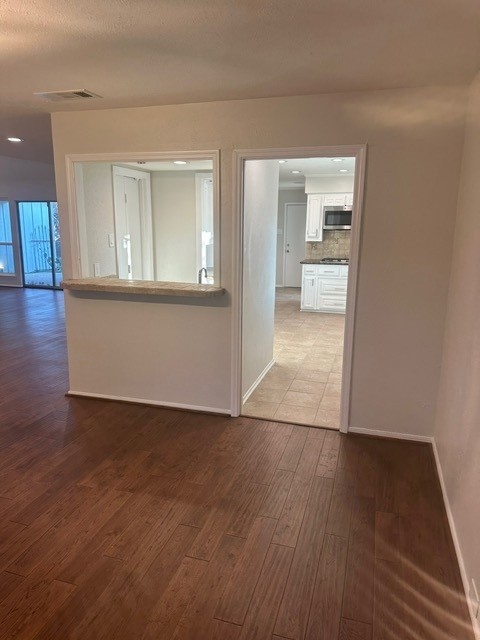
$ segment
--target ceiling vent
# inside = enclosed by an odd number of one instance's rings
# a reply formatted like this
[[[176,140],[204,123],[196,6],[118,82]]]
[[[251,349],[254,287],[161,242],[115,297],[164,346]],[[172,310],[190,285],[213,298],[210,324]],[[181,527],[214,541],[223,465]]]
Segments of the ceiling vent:
[[[67,101],[80,99],[84,99],[101,98],[99,95],[85,89],[81,89],[77,90],[68,90],[62,91],[44,92],[40,92],[33,94],[45,100],[50,102]]]

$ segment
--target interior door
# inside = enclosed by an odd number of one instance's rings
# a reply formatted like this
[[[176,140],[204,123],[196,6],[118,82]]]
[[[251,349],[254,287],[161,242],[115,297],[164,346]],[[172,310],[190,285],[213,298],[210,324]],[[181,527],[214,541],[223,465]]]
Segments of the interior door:
[[[284,287],[301,287],[302,283],[302,266],[300,263],[305,257],[305,240],[306,218],[306,204],[287,204],[285,208],[285,254]]]
[[[140,195],[139,182],[136,178],[119,175],[115,175],[115,221],[118,277],[125,279],[143,279],[142,242],[142,237],[140,207]]]

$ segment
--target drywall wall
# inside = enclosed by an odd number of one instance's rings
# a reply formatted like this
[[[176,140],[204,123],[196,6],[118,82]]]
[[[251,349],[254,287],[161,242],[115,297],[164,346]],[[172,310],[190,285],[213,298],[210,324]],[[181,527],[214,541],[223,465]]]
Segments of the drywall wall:
[[[196,207],[195,171],[155,171],[151,174],[152,209],[156,272],[156,279],[165,281],[184,282],[197,282]]]
[[[67,276],[73,272],[70,243],[65,154],[221,149],[221,282],[230,294],[233,287],[233,248],[235,224],[233,205],[233,150],[322,145],[369,144],[354,339],[350,424],[357,428],[427,437],[432,435],[437,394],[464,124],[465,87],[448,87],[304,96],[127,109],[54,113],[52,117],[58,196],[60,202],[65,270]],[[203,404],[228,409],[230,405],[232,301],[228,295],[222,308],[209,305],[182,307],[178,315],[186,334],[180,337],[173,304],[169,314],[152,323],[152,304],[128,302],[136,307],[135,332],[148,345],[169,337],[175,344],[162,360],[157,395],[162,395],[162,386],[178,389],[185,405],[196,398],[196,388],[185,384],[182,372],[187,371],[207,389]],[[90,312],[91,300],[78,301],[74,313],[67,313],[71,376],[84,390],[99,391],[110,383],[89,379],[89,370],[83,367],[83,326]],[[118,354],[112,346],[111,314],[106,314],[88,343],[93,358],[101,360],[108,344],[111,355],[107,369],[115,372],[125,357],[136,364],[139,345],[124,340]],[[208,380],[202,366],[192,372],[193,362],[198,364],[204,351],[217,366]],[[143,359],[147,371],[156,355],[147,350]],[[188,309],[188,326],[182,312]],[[145,389],[151,383],[145,374]],[[198,342],[189,340],[193,332]]]
[[[18,224],[16,206],[17,201],[41,200],[48,201],[56,201],[56,190],[54,169],[53,165],[41,162],[23,160],[4,156],[0,156],[0,200],[8,200],[9,204],[12,229],[12,237],[14,244],[15,275],[9,276],[5,275],[0,277],[0,286],[22,286],[21,262],[19,245]]]
[[[448,503],[450,508],[464,565],[467,595],[473,578],[480,588],[480,549],[479,542],[480,504],[479,496],[480,478],[480,280],[480,225],[479,214],[480,188],[480,76],[473,85],[467,121],[461,181],[458,204],[453,257],[443,351],[443,357],[439,389],[435,432],[434,436]],[[480,638],[480,629],[477,624],[477,633]]]
[[[280,189],[278,195],[277,239],[276,254],[276,286],[283,286],[284,274],[284,255],[285,209],[285,204],[290,203],[307,203],[307,196],[302,187],[301,189]]]
[[[108,163],[99,163],[89,162],[77,166],[77,210],[83,208],[83,213],[79,217],[84,219],[84,228],[82,232],[82,249],[85,253],[85,261],[88,269],[83,275],[87,277],[94,277],[94,263],[98,264],[100,269],[99,276],[117,274],[116,256],[115,247],[109,247],[109,234],[115,234],[113,189],[112,164]]]
[[[354,174],[344,177],[320,176],[305,176],[305,193],[352,193],[354,186]]]
[[[246,400],[247,394],[251,393],[266,371],[273,363],[275,291],[276,234],[277,226],[279,169],[278,161],[250,160],[245,163],[244,184],[244,235],[243,305],[242,328],[243,335],[242,350],[242,397]]]

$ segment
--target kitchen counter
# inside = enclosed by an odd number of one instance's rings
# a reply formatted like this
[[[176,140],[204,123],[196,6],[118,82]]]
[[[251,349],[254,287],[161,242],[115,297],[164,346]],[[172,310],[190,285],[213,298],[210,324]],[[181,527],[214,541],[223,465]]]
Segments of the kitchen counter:
[[[78,291],[85,291],[141,295],[162,296],[189,297],[216,297],[224,295],[226,289],[212,285],[187,283],[135,280],[120,279],[113,277],[105,277],[101,278],[89,278],[64,280],[61,284],[62,289]]]
[[[347,265],[348,267],[348,262],[340,262],[336,260],[328,261],[326,261],[322,259],[305,259],[301,261],[300,260],[300,264],[328,264],[343,265]]]

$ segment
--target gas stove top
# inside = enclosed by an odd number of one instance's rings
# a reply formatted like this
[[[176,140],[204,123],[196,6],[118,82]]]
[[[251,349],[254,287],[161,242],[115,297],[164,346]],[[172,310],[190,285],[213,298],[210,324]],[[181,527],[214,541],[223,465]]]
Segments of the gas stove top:
[[[326,257],[321,260],[322,263],[346,264],[350,263],[348,258],[334,258]]]

